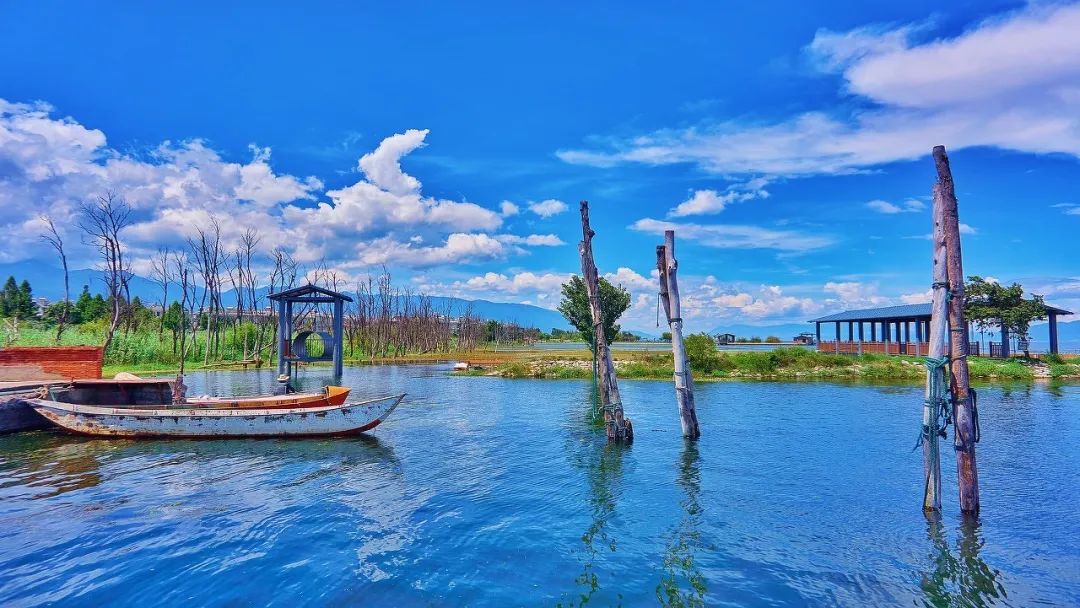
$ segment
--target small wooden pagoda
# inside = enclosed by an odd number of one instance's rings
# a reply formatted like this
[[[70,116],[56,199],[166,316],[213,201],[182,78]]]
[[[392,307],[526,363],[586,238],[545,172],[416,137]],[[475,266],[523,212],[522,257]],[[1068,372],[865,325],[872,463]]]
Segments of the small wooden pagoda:
[[[279,381],[287,382],[292,379],[295,362],[332,361],[334,378],[340,380],[343,370],[343,329],[344,303],[354,301],[349,296],[311,284],[271,294],[267,298],[276,303],[278,320],[277,343]],[[330,331],[303,330],[294,334],[294,308],[295,304],[331,304]]]

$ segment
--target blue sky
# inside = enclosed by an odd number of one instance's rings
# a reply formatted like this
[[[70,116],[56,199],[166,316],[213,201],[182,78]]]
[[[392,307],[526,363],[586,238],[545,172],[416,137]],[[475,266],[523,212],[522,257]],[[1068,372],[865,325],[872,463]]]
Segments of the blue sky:
[[[556,306],[560,282],[579,269],[577,200],[591,200],[598,266],[635,294],[626,325],[646,330],[655,324],[654,248],[664,227],[676,228],[688,326],[695,331],[720,325],[794,323],[844,308],[924,301],[929,282],[931,147],[949,146],[959,194],[967,273],[1018,281],[1058,306],[1080,310],[1080,271],[1074,242],[1080,226],[1080,3],[981,2],[936,3],[746,3],[742,6],[581,3],[528,7],[501,3],[330,5],[316,8],[260,3],[101,6],[89,3],[6,3],[0,15],[0,152],[0,231],[25,236],[0,243],[0,263],[51,258],[36,238],[44,212],[69,230],[77,267],[94,263],[75,229],[79,202],[111,187],[133,204],[135,221],[125,237],[139,268],[159,245],[180,246],[192,227],[218,216],[228,240],[250,227],[261,230],[264,247],[285,246],[311,267],[322,263],[355,280],[385,263],[399,281],[431,293]]]

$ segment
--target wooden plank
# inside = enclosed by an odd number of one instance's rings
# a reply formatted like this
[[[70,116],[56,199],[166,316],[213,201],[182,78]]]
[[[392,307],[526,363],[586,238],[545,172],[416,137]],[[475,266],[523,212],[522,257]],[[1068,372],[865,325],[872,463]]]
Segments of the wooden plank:
[[[695,439],[700,438],[700,430],[696,414],[693,379],[683,340],[683,322],[681,316],[681,305],[677,280],[677,261],[674,254],[674,231],[668,229],[665,233],[665,244],[656,248],[657,266],[659,272],[660,294],[670,330],[674,367],[674,382],[681,427],[684,437]]]
[[[951,295],[948,305],[951,340],[951,389],[955,406],[954,447],[957,456],[958,478],[961,511],[967,513],[978,513],[980,506],[977,467],[975,453],[975,432],[974,407],[970,397],[969,374],[967,358],[969,346],[968,327],[964,317],[964,282],[957,202],[949,160],[944,146],[934,146],[933,155],[938,175],[938,185],[943,205],[944,237],[946,248],[946,266]]]

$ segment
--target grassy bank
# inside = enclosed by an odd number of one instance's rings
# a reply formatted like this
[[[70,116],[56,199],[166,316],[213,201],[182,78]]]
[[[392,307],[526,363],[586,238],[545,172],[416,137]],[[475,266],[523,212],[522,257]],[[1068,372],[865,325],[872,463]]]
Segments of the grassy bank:
[[[783,348],[765,352],[722,352],[691,364],[697,381],[741,378],[756,379],[778,379],[896,381],[919,381],[925,378],[926,368],[922,358],[867,354],[858,356],[827,354],[800,348]],[[532,351],[519,353],[504,353],[501,360],[489,360],[460,374],[497,376],[515,378],[590,378],[592,361],[588,352],[563,352],[557,353]],[[1053,360],[1051,364],[1021,359],[1006,360],[971,358],[969,366],[972,379],[987,381],[1014,380],[1033,380],[1037,378],[1080,379],[1080,360]],[[614,357],[619,378],[670,380],[674,371],[670,353],[615,352]]]

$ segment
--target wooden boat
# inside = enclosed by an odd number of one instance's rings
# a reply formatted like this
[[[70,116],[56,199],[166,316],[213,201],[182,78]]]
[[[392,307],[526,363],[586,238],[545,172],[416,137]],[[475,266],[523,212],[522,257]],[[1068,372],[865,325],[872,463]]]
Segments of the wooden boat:
[[[282,395],[260,396],[224,397],[208,397],[188,398],[185,404],[194,407],[246,409],[250,408],[264,409],[271,408],[284,408],[317,407],[340,405],[345,403],[351,389],[338,386],[325,386],[321,392],[315,393],[297,393]]]
[[[171,406],[173,382],[168,380],[152,380],[130,377],[126,379],[98,380],[76,380],[66,385],[48,387],[46,399],[84,405],[102,405],[112,407],[151,406],[187,408],[249,409],[295,408],[304,407],[322,407],[344,404],[350,392],[350,388],[337,386],[326,386],[319,392],[258,396],[220,397],[200,397],[188,398],[184,404]]]
[[[37,412],[53,423],[71,432],[88,435],[119,437],[176,437],[199,438],[246,437],[299,437],[345,435],[364,432],[379,426],[406,395],[401,394],[335,405],[282,408],[221,408],[157,406],[125,406],[89,405],[42,399],[27,400]]]

